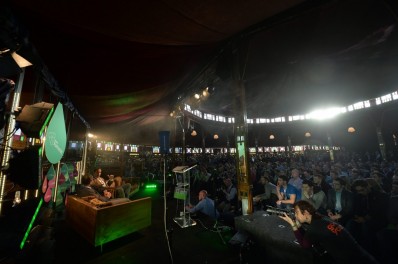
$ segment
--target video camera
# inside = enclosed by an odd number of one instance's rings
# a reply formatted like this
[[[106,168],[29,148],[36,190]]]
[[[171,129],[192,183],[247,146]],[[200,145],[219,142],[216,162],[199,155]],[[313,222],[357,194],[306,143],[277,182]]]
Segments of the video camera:
[[[285,212],[290,218],[295,219],[295,213],[293,209],[289,210],[290,209],[283,209],[270,206],[267,206],[266,212],[267,212],[273,215],[283,216]]]

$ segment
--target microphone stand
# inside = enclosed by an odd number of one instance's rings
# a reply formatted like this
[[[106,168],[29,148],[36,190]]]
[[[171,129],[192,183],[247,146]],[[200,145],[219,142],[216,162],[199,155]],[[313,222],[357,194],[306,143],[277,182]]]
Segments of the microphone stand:
[[[164,212],[164,227],[167,244],[170,258],[171,263],[173,263],[173,259],[171,247],[172,242],[172,238],[173,228],[170,226],[168,229],[167,222],[167,207],[166,182],[166,154],[164,154],[162,155],[163,163],[163,192]]]

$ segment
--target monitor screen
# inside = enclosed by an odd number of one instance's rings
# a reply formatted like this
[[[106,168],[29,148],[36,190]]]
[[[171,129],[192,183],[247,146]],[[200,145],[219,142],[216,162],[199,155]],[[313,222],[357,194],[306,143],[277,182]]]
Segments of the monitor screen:
[[[160,152],[160,147],[156,146],[153,146],[152,149],[153,153],[159,154]]]

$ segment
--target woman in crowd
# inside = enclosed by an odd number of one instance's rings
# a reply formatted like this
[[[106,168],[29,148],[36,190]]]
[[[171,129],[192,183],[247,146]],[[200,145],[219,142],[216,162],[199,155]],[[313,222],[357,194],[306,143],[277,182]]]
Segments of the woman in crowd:
[[[348,233],[345,228],[327,217],[317,214],[315,208],[307,201],[300,200],[294,204],[295,220],[294,220],[286,214],[279,217],[281,218],[290,224],[299,243],[303,248],[314,249],[315,257],[320,259],[314,263],[378,263],[375,258],[371,255],[358,244],[352,236]]]

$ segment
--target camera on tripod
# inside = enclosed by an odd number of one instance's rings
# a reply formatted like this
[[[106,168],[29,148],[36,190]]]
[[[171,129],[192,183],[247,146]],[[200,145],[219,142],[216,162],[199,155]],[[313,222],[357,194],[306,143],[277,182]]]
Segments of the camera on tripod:
[[[295,219],[295,213],[293,209],[289,210],[287,209],[283,209],[270,206],[267,206],[266,212],[267,212],[273,215],[284,216],[285,212],[290,218]]]

